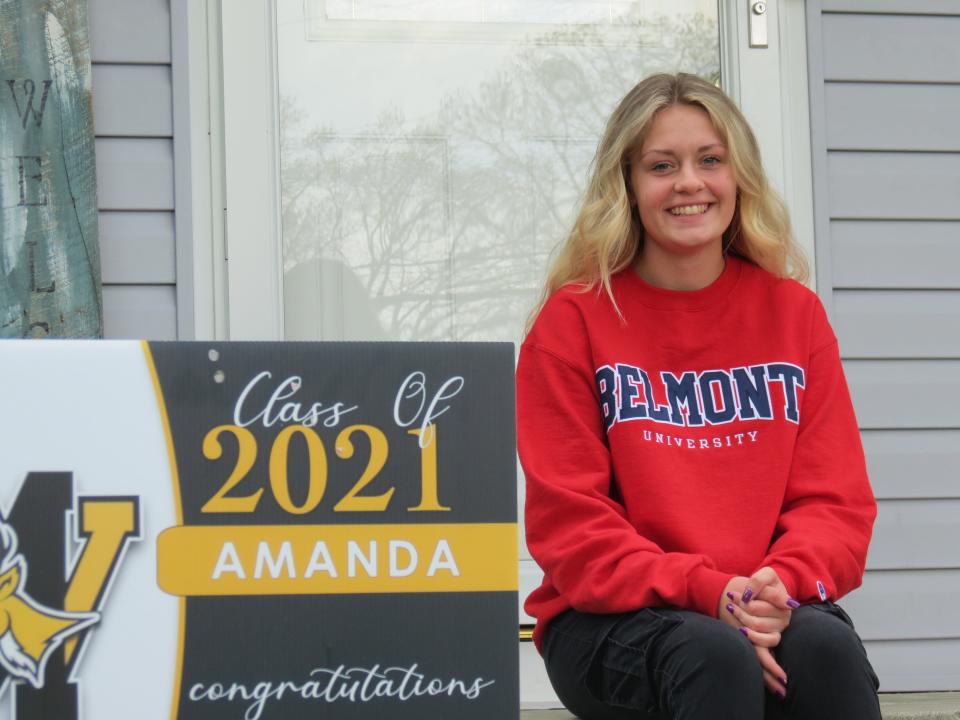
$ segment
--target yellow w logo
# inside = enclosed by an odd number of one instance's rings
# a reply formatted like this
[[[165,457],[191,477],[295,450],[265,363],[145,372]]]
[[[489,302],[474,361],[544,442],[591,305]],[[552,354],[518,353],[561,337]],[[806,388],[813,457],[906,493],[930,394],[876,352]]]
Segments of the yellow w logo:
[[[13,678],[28,682],[36,688],[43,687],[46,664],[52,654],[63,644],[65,664],[69,667],[76,658],[78,644],[85,641],[82,632],[100,620],[99,610],[128,542],[139,537],[139,502],[135,497],[84,497],[77,500],[77,532],[84,545],[67,584],[62,608],[53,608],[40,603],[26,592],[28,562],[17,548],[17,536],[13,527],[0,519],[0,664]],[[52,568],[44,567],[43,572],[57,572]]]

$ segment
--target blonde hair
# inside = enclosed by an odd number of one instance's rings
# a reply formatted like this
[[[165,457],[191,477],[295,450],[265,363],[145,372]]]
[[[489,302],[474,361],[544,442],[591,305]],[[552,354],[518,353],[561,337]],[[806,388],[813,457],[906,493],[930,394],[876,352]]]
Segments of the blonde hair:
[[[629,157],[641,148],[656,114],[665,108],[680,104],[703,108],[726,145],[738,191],[738,200],[732,221],[724,235],[724,248],[780,277],[792,277],[804,282],[809,274],[806,259],[793,238],[786,206],[770,186],[763,171],[758,144],[743,115],[730,99],[713,84],[693,74],[654,74],[640,82],[622,99],[608,121],[592,164],[592,174],[583,196],[578,216],[568,237],[549,269],[542,294],[527,323],[528,331],[546,300],[559,288],[568,284],[580,284],[585,291],[601,285],[617,308],[610,284],[611,276],[634,262],[642,246],[643,229],[630,201],[629,180]]]

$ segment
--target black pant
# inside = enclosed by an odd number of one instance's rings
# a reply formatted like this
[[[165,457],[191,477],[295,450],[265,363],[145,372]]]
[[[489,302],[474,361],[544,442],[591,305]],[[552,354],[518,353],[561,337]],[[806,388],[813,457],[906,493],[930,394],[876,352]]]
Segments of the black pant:
[[[877,679],[850,619],[840,607],[830,602],[800,607],[794,613],[774,654],[789,679],[785,701],[771,694],[763,685],[761,668],[750,641],[726,623],[695,612],[670,608],[648,608],[622,615],[591,615],[570,610],[553,620],[547,630],[543,649],[548,675],[562,703],[582,720],[776,720],[787,718],[802,720],[880,720]]]

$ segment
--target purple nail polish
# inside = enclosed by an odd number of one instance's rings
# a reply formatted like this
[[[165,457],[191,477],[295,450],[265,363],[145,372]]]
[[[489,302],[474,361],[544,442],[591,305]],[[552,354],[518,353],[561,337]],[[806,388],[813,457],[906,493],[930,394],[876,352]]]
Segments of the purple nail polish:
[[[734,613],[734,606],[731,604],[727,604],[726,607],[727,611],[732,614]]]
[[[785,686],[787,685],[787,678],[785,677],[781,677],[783,678],[780,678],[781,683]]]
[[[776,693],[778,697],[782,700],[785,700],[785,693],[782,691],[778,690]]]
[[[749,637],[748,632],[748,630],[744,627],[740,627],[739,630],[745,637]]]
[[[744,592],[742,596],[742,602],[745,604],[749,602],[753,595],[753,592],[751,588],[747,588]]]
[[[787,605],[792,609],[796,609],[800,607],[800,603],[791,597],[787,599]]]
[[[735,597],[732,592],[727,592],[726,595],[731,601],[735,601]]]

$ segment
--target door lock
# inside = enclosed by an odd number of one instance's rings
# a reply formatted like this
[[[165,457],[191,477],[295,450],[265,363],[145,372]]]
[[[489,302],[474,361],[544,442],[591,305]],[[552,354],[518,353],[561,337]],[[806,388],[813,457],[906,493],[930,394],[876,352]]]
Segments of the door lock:
[[[750,9],[749,16],[749,29],[750,39],[749,46],[752,48],[768,48],[767,3],[763,0],[749,0]]]

